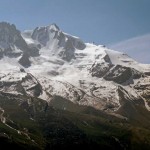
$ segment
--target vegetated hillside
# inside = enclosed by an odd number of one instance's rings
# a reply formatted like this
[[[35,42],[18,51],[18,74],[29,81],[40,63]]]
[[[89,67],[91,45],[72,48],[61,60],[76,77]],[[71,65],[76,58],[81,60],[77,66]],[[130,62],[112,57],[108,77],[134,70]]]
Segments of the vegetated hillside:
[[[11,94],[0,93],[1,116],[0,131],[1,145],[8,147],[13,147],[17,149],[71,149],[81,148],[92,149],[108,148],[115,149],[148,149],[150,140],[149,118],[149,114],[142,108],[136,108],[136,111],[140,114],[137,114],[137,118],[141,115],[146,112],[148,115],[143,117],[142,124],[136,122],[138,119],[124,119],[109,115],[105,113],[95,109],[91,107],[84,106],[80,106],[58,96],[53,97],[53,99],[50,104],[40,99],[23,96],[15,96]],[[63,101],[63,108],[60,106]]]

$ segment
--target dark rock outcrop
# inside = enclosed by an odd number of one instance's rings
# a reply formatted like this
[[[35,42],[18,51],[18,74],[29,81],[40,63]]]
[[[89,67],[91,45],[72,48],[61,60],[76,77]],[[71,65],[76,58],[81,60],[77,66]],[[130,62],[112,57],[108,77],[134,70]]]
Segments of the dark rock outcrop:
[[[2,56],[7,56],[11,58],[18,57],[20,57],[22,55],[21,59],[19,61],[20,64],[24,66],[29,66],[30,64],[29,60],[29,56],[33,56],[31,57],[38,56],[39,54],[39,49],[35,47],[27,45],[27,44],[21,35],[20,31],[16,29],[15,25],[4,22],[3,22],[1,23],[0,24],[0,58],[4,57]]]
[[[31,62],[30,62],[28,53],[24,53],[20,59],[19,58],[19,63],[23,66],[27,68],[28,67],[31,65]]]
[[[142,75],[143,74],[138,71],[132,68],[127,67],[119,65],[114,66],[112,69],[110,69],[109,73],[108,71],[104,77],[104,79],[109,81],[113,81],[117,83],[121,84],[129,80],[131,80],[139,78],[142,76]]]
[[[94,63],[91,68],[90,71],[90,72],[93,77],[97,77],[100,78],[104,76],[110,69],[113,65],[112,65],[108,63]]]

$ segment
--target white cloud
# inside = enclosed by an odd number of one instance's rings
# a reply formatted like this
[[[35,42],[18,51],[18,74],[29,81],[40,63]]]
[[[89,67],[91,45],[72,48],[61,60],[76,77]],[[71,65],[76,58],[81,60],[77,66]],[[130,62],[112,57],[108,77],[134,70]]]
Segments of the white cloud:
[[[142,63],[150,63],[150,34],[148,34],[146,35],[140,36],[117,43],[109,46],[109,48],[119,51],[125,52],[126,53],[133,58],[138,61]]]

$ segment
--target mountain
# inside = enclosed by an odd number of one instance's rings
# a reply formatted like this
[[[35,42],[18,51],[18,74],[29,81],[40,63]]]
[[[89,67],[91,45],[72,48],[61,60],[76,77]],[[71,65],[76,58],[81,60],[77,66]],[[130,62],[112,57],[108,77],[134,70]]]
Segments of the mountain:
[[[22,37],[20,31],[16,29],[15,25],[11,25],[7,23],[4,22],[0,23],[0,56],[1,58],[6,57],[16,58],[18,59],[18,63],[25,67],[31,66],[30,65],[29,57],[32,56],[37,56],[39,52],[38,53],[38,49],[34,48],[28,46],[24,39]]]
[[[150,51],[150,34],[146,34],[146,35],[135,37],[118,43],[110,45],[109,47],[115,50],[121,51],[127,53],[131,56],[135,58],[137,61],[141,61],[140,62],[149,64],[150,63],[149,59]]]
[[[95,45],[91,43],[85,43],[79,38],[63,32],[55,23],[45,27],[38,27],[32,30],[27,30],[22,33],[13,25],[4,22],[0,24],[0,41],[1,53],[0,62],[1,66],[0,79],[0,135],[1,143],[6,147],[10,146],[19,149],[75,149],[81,147],[88,149],[104,149],[108,148],[115,149],[149,149],[150,145],[150,127],[150,98],[150,65],[139,63],[126,54],[112,50],[102,45]]]

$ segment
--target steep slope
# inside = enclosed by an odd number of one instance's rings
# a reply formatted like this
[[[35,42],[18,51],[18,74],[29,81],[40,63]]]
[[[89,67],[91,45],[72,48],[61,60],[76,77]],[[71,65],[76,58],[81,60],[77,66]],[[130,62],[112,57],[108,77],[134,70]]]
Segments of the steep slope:
[[[78,38],[77,37],[73,37],[61,31],[57,25],[56,24],[52,24],[52,25],[44,27],[38,27],[35,29],[29,34],[29,32],[26,32],[22,34],[26,41],[27,42],[31,44],[32,43],[38,43],[38,47],[39,45],[41,48],[40,52],[42,55],[57,56],[58,56],[63,59],[69,61],[73,58],[74,58],[74,53],[75,49],[79,49],[81,50],[85,48],[85,44]],[[37,42],[34,42],[35,41]]]
[[[18,61],[16,59],[4,56],[1,60],[2,63],[6,63],[9,67],[4,68],[5,70],[1,77],[1,91],[33,96],[39,97],[45,100],[50,101],[52,96],[57,95],[66,98],[71,101],[78,104],[91,106],[104,111],[111,112],[117,111],[121,105],[120,99],[116,93],[119,86],[126,86],[129,90],[131,84],[134,92],[134,85],[144,77],[146,77],[150,69],[150,67],[147,65],[140,64],[125,54],[111,50],[104,46],[84,43],[78,38],[67,34],[61,31],[57,25],[53,24],[49,26],[45,27],[38,27],[32,31],[27,31],[21,35],[26,39],[24,41],[19,32],[14,27],[9,24],[3,23],[2,29],[8,28],[5,32],[3,36],[11,34],[12,27],[15,31],[13,36],[18,35],[18,39],[24,44],[22,44],[14,39],[7,42],[7,38],[3,41],[1,41],[1,45],[5,45],[6,42],[8,45],[18,46],[21,50],[21,57],[17,57]],[[31,47],[39,50],[39,55],[33,56]],[[25,67],[28,66],[28,68],[24,70],[18,68],[22,66],[19,66],[18,62]],[[11,74],[9,69],[11,69],[15,70]],[[4,53],[6,50],[3,46]],[[14,65],[18,67],[14,69]],[[11,29],[9,32],[9,28]],[[8,33],[6,32],[8,29]]]
[[[0,144],[6,148],[27,149],[46,149],[44,150],[53,149],[55,150],[60,149],[68,149],[86,148],[87,150],[98,149],[106,149],[108,148],[120,150],[129,149],[129,150],[144,149],[148,150],[150,145],[149,144],[150,140],[149,135],[150,135],[149,124],[149,115],[144,117],[148,120],[143,120],[145,124],[137,124],[134,119],[129,121],[125,119],[120,119],[89,107],[77,105],[67,100],[57,96],[54,97],[49,107],[47,102],[40,99],[27,96],[16,96],[11,94],[0,92],[0,133]],[[61,104],[62,103],[66,109],[65,111]]]
[[[127,55],[126,54],[111,50],[106,47],[102,45],[97,45],[85,43],[80,39],[76,37],[67,34],[60,30],[56,24],[54,24],[44,27],[38,27],[34,30],[26,31],[20,35],[19,31],[17,32],[19,37],[23,42],[26,47],[20,47],[21,51],[21,57],[17,57],[19,61],[14,58],[7,57],[5,56],[0,60],[3,65],[2,70],[5,70],[1,78],[1,91],[21,94],[26,95],[35,96],[43,99],[47,101],[51,101],[51,99],[54,95],[58,95],[80,105],[87,105],[102,110],[109,112],[116,112],[120,108],[121,104],[117,92],[116,92],[119,86],[125,86],[126,89],[130,89],[132,85],[132,91],[135,91],[133,95],[137,95],[135,87],[136,83],[141,81],[143,77],[146,78],[150,71],[150,66],[138,63]],[[39,50],[39,55],[33,55],[33,50]],[[13,69],[12,73],[10,73],[10,69]],[[8,28],[12,25],[7,24]],[[145,104],[147,107],[147,100]],[[19,75],[22,78],[18,78]],[[15,78],[12,81],[11,78]],[[145,101],[143,96],[143,101]],[[14,44],[18,42],[14,42]]]
[[[150,86],[150,65],[140,64],[126,54],[109,49],[102,45],[96,45],[88,43],[84,43],[80,38],[69,35],[60,30],[58,26],[54,24],[44,27],[38,27],[33,30],[28,30],[21,34],[15,26],[7,23],[0,23],[0,76],[0,138],[5,145],[9,145],[19,149],[75,149],[83,147],[87,149],[105,149],[109,148],[114,149],[149,149],[150,136],[150,100],[149,96]]]
[[[35,97],[33,96],[37,97],[41,95],[43,93],[42,88],[39,82],[38,82],[36,78],[34,78],[31,74],[19,71],[17,73],[17,71],[15,72],[11,72],[5,73],[7,72],[1,73],[0,74],[0,91],[7,93],[20,94],[25,95],[29,95]]]
[[[12,25],[8,23],[3,22],[1,23],[0,24],[0,57],[1,59],[7,57],[5,58],[9,57],[12,62],[14,62],[15,63],[11,65],[17,64],[18,61],[22,66],[26,67],[30,66],[29,56],[37,56],[38,54],[38,49],[34,49],[34,48],[28,46],[24,39],[22,37],[20,31],[16,29],[15,25]],[[13,59],[14,58],[16,59]]]

